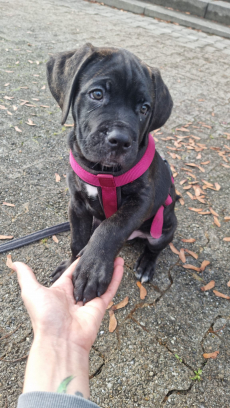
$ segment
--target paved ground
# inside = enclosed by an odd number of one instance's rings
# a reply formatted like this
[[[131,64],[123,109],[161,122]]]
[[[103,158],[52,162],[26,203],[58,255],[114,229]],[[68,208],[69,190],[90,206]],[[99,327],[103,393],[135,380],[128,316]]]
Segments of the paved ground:
[[[158,67],[173,96],[174,108],[170,119],[156,136],[157,149],[173,164],[176,185],[183,197],[184,205],[177,204],[178,227],[174,241],[176,249],[185,248],[198,254],[198,260],[186,253],[186,263],[199,267],[204,259],[211,262],[201,273],[183,267],[183,262],[168,248],[160,255],[157,271],[152,284],[146,284],[147,297],[141,302],[132,267],[142,247],[139,241],[127,244],[122,251],[126,265],[124,278],[114,302],[129,296],[128,306],[116,312],[119,327],[113,334],[108,331],[109,315],[105,317],[96,342],[91,354],[91,397],[102,407],[172,407],[227,408],[230,404],[230,313],[229,300],[218,297],[212,291],[202,292],[200,287],[214,279],[216,291],[229,295],[229,242],[222,239],[230,236],[229,224],[224,218],[230,215],[229,187],[230,143],[230,81],[228,72],[230,60],[230,41],[169,24],[84,1],[11,0],[1,2],[1,67],[2,87],[0,99],[2,128],[0,150],[1,205],[0,234],[18,237],[67,220],[68,193],[64,177],[68,167],[67,128],[60,126],[60,111],[51,96],[46,85],[45,66],[49,53],[71,49],[88,41],[98,46],[109,45],[126,47],[151,65]],[[14,407],[21,391],[26,359],[32,339],[31,327],[21,299],[15,275],[5,266],[6,254],[1,256],[0,294],[0,388],[0,407]],[[69,233],[58,235],[59,243],[55,243],[51,238],[11,252],[13,260],[27,261],[35,271],[40,282],[49,286],[49,274],[69,251]],[[195,208],[208,212],[210,207],[217,212],[220,228],[216,225],[212,214],[199,214],[188,209]],[[205,359],[202,354],[219,351],[217,359]],[[201,380],[191,378],[198,369],[202,370]],[[182,243],[184,239],[195,238],[195,243]],[[61,176],[60,182],[55,182],[55,172]],[[15,207],[5,206],[2,202],[13,203]],[[190,162],[200,167],[186,166]]]

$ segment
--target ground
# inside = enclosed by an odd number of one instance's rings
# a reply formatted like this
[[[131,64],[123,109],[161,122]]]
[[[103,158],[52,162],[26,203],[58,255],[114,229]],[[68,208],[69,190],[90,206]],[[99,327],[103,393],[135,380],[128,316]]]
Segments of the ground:
[[[174,101],[172,115],[164,127],[155,134],[156,147],[172,166],[176,187],[182,197],[176,208],[178,226],[173,243],[178,250],[184,248],[198,254],[198,260],[185,251],[186,263],[181,250],[180,258],[168,247],[160,255],[156,273],[152,283],[144,285],[147,290],[147,297],[141,301],[133,270],[133,266],[142,248],[141,241],[129,243],[120,251],[125,260],[124,277],[113,303],[117,303],[129,295],[127,306],[115,312],[119,324],[115,332],[109,333],[109,312],[105,317],[90,357],[91,399],[102,407],[168,407],[227,408],[230,404],[230,301],[215,295],[214,290],[202,291],[201,287],[214,279],[216,291],[229,295],[229,242],[223,239],[230,236],[228,218],[230,214],[230,121],[229,117],[230,87],[229,67],[230,61],[230,41],[178,26],[81,0],[54,1],[0,0],[1,18],[1,69],[2,87],[0,99],[1,114],[0,173],[1,184],[0,199],[0,234],[18,237],[66,221],[69,196],[65,178],[68,168],[67,127],[60,124],[61,112],[50,93],[46,81],[45,64],[51,53],[73,49],[89,41],[98,46],[115,46],[127,48],[152,66],[158,67]],[[16,276],[5,265],[7,253],[0,256],[0,407],[14,407],[22,388],[25,365],[33,336],[29,318],[22,302]],[[59,263],[69,255],[69,232],[57,235],[58,243],[49,238],[11,252],[12,259],[28,263],[34,270],[39,281],[45,285],[50,286],[50,274]],[[219,351],[216,359],[205,359],[202,354]],[[199,268],[204,259],[210,262],[202,272]],[[184,268],[185,263],[196,266],[198,270]],[[201,213],[210,211],[210,207],[219,215]],[[196,372],[202,370],[200,381]],[[57,183],[55,172],[61,177]],[[195,242],[182,242],[192,238]],[[6,202],[15,206],[2,205]],[[202,209],[197,212],[190,209]]]

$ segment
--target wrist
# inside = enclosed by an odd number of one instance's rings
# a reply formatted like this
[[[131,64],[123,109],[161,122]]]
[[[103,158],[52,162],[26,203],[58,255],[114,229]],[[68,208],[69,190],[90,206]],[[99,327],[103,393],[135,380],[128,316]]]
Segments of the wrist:
[[[80,393],[84,398],[89,398],[89,357],[88,352],[74,344],[66,342],[61,339],[53,337],[48,338],[44,337],[36,336],[32,345],[27,363],[25,379],[23,392],[39,391],[54,392],[64,392],[70,394]]]

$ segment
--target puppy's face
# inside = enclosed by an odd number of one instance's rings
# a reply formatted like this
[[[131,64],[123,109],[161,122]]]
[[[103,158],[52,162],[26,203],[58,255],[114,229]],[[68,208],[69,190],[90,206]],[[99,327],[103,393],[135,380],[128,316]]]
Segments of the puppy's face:
[[[146,143],[148,132],[163,125],[171,113],[172,101],[167,88],[163,82],[158,70],[149,67],[127,50],[111,48],[97,48],[88,44],[77,51],[59,54],[51,59],[47,65],[48,82],[53,95],[63,110],[63,123],[64,123],[71,105],[75,125],[72,146],[75,151],[90,163],[90,167],[98,171],[102,170],[111,172],[126,171],[136,160],[139,149]]]
[[[72,112],[76,126],[75,137],[76,135],[76,147],[87,160],[94,164],[98,170],[119,171],[131,167],[137,155],[139,147],[145,133],[146,133],[154,104],[154,92],[152,80],[148,69],[137,60],[132,54],[128,55],[121,52],[114,52],[102,59],[98,59],[89,65],[85,70],[81,80],[79,89],[74,101]]]

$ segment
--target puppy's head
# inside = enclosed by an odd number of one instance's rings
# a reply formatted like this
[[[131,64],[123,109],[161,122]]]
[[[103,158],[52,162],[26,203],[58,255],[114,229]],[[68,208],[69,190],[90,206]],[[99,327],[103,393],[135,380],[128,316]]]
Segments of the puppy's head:
[[[173,103],[170,94],[157,69],[149,67],[127,50],[112,48],[97,48],[88,43],[80,49],[54,55],[47,64],[47,71],[48,83],[52,94],[62,109],[62,121],[64,125],[71,106],[75,124],[74,133],[73,148],[91,164],[108,171],[126,171],[135,161],[139,150],[146,142],[148,133],[162,126],[170,115]]]

